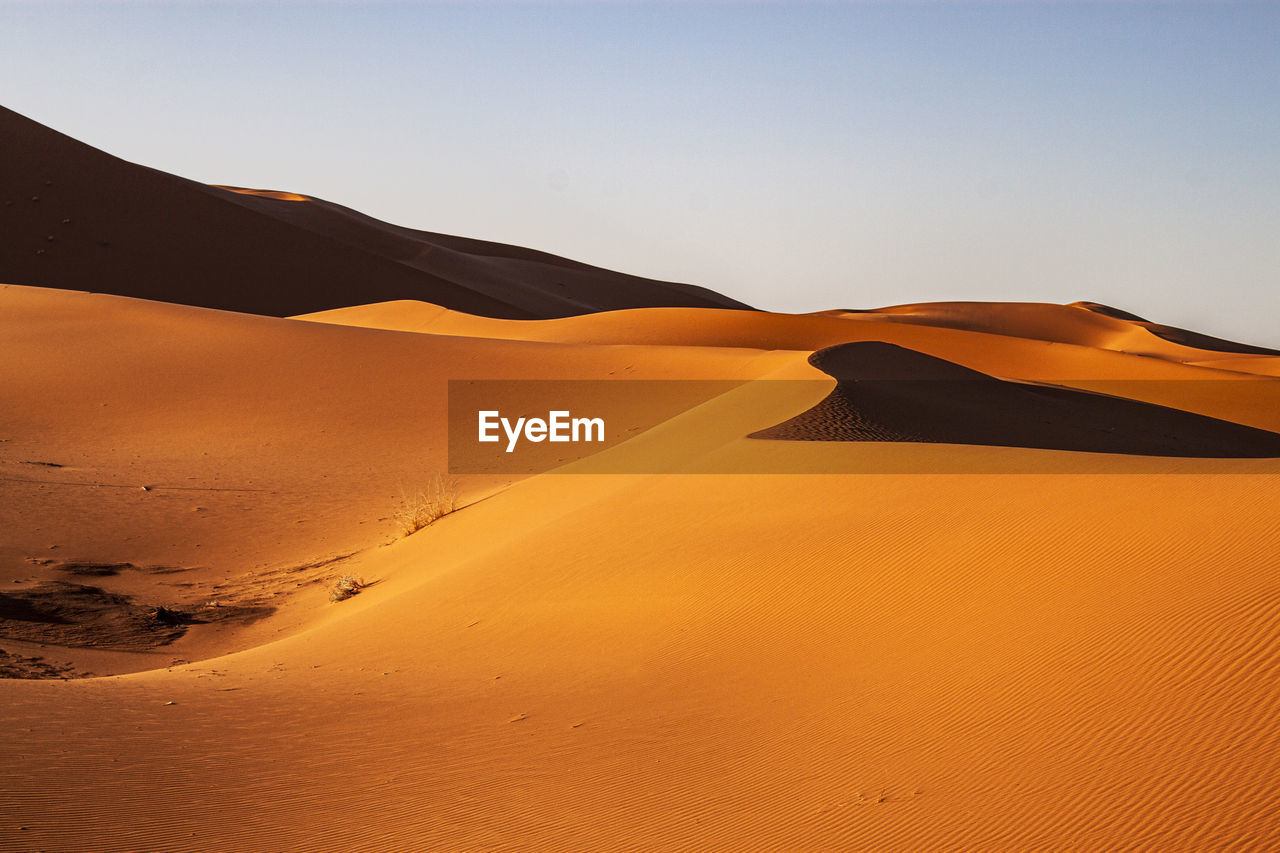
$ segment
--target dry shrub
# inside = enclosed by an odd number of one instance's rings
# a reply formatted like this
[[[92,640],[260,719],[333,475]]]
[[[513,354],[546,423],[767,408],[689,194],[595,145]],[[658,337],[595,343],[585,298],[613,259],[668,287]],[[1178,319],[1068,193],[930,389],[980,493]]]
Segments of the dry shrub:
[[[329,597],[331,602],[340,602],[352,597],[360,592],[366,585],[362,578],[354,575],[343,575],[336,580],[330,589]]]
[[[457,485],[456,480],[437,474],[426,488],[409,493],[402,490],[400,506],[394,516],[402,535],[408,536],[432,523],[457,509]]]

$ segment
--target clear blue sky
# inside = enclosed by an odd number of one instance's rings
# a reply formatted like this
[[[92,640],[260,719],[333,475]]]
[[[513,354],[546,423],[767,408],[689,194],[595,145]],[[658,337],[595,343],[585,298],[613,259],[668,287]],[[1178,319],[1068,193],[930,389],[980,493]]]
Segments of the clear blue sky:
[[[395,223],[519,244],[642,275],[701,283],[766,309],[800,311],[950,299],[1106,302],[1160,320],[1268,345],[1280,342],[1280,3],[560,3],[16,3],[0,0],[0,103],[112,153],[196,180],[291,190],[325,197]]]

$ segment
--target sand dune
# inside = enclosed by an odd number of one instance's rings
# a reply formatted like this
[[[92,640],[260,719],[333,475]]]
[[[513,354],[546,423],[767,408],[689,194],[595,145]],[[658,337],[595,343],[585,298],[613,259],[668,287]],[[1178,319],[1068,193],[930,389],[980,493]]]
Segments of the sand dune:
[[[0,299],[0,851],[419,851],[423,850],[1176,851],[1280,849],[1272,786],[1280,767],[1279,525],[1280,357],[1094,305],[938,303],[795,316],[743,310],[702,291],[623,277],[532,251],[401,229],[298,193],[204,187],[122,162],[5,112],[0,117],[18,169],[1,177],[6,250]],[[609,421],[609,439],[576,455],[547,443],[535,474],[458,446],[449,383],[503,380],[528,405],[566,404]],[[403,513],[436,487],[451,493],[451,511],[408,525]]]
[[[703,324],[703,313],[682,311],[615,311],[607,322],[570,317],[539,323],[512,324],[448,310],[433,304],[406,300],[341,308],[304,315],[302,319],[362,327],[526,340],[569,340],[585,343],[653,343],[742,346],[776,349],[815,349],[843,341],[872,323],[923,326],[1084,347],[1246,372],[1274,370],[1280,353],[1148,323],[1115,318],[1085,307],[1093,303],[1058,305],[1039,303],[929,303],[856,311],[828,311],[805,315],[753,314],[740,317],[719,316],[716,323]],[[878,336],[900,334],[877,327],[871,334]]]
[[[200,184],[120,160],[0,107],[0,139],[4,140],[6,169],[0,177],[0,228],[6,236],[6,251],[0,255],[0,282],[94,291],[259,314],[288,315],[373,301],[417,298],[477,314],[518,318],[551,317],[611,309],[657,305],[747,307],[700,287],[637,278],[515,247],[421,232],[386,224],[341,207],[294,193],[234,190]]]
[[[1107,306],[1089,302],[1075,302],[1072,307],[1081,307],[1108,316],[1117,317],[1134,323],[1167,340],[1187,347],[1210,351],[1245,355],[1280,356],[1280,350],[1273,349],[1227,340],[1180,328],[1152,322],[1136,315]]]
[[[1060,341],[1001,333],[997,323],[988,331],[877,319],[876,312],[795,315],[704,309],[655,308],[607,312],[596,315],[536,321],[511,321],[465,315],[422,302],[400,301],[304,315],[300,320],[464,337],[602,345],[686,346],[796,352],[801,358],[821,348],[856,341],[886,341],[999,377],[1051,383],[1163,405],[1273,431],[1280,430],[1280,386],[1260,378],[1271,368],[1266,358],[1247,358],[1239,371],[1223,365],[1236,363],[1235,358],[1203,364],[1070,342],[1071,326],[1052,332]],[[1035,306],[1052,310],[1066,306]],[[825,376],[814,370],[811,379]]]
[[[1175,457],[1280,458],[1280,435],[1167,407],[1061,387],[1005,381],[913,350],[882,342],[858,342],[822,349],[809,358],[812,364],[837,379],[836,389],[817,406],[779,425],[754,433],[752,437],[804,441],[898,441],[1042,448],[1067,451]]]
[[[4,399],[26,401],[0,415],[0,524],[8,534],[0,544],[0,584],[72,580],[60,567],[69,561],[169,568],[165,571],[121,571],[111,578],[112,591],[137,596],[146,604],[284,605],[285,592],[312,586],[345,565],[346,556],[395,537],[394,514],[403,490],[412,490],[446,469],[445,405],[447,379],[556,378],[586,379],[683,377],[746,380],[767,371],[776,358],[754,351],[558,345],[374,332],[67,291],[11,286],[0,288],[0,379]],[[233,638],[197,627],[157,657],[94,659],[80,668],[99,673],[145,668],[258,640],[264,624]],[[610,418],[618,437],[646,428],[670,406],[692,405],[704,387],[689,382],[690,400],[638,405],[613,397],[579,400]],[[513,477],[470,477],[460,484],[464,501],[477,499]]]
[[[411,312],[447,319],[448,332],[411,333],[235,314],[101,295],[11,286],[0,290],[0,388],[9,406],[0,421],[4,530],[0,673],[31,678],[0,683],[7,746],[0,809],[6,850],[754,850],[1264,849],[1280,839],[1266,787],[1277,768],[1272,660],[1278,652],[1274,592],[1276,474],[1236,474],[1235,460],[1204,460],[1194,474],[1135,473],[1126,455],[1062,453],[1062,475],[825,475],[899,453],[974,458],[989,472],[1050,451],[1015,447],[753,440],[746,436],[812,408],[837,382],[807,363],[811,346],[875,336],[1004,376],[1128,379],[1140,390],[1169,385],[1209,416],[1275,426],[1274,381],[1075,344],[899,322],[661,309],[538,322],[486,320],[413,304]],[[618,408],[636,436],[598,456],[681,446],[692,461],[727,457],[796,474],[464,476],[459,511],[404,539],[392,520],[399,490],[443,464],[443,384],[448,378],[805,379],[789,397],[750,385],[658,413]],[[347,572],[375,582],[348,602],[329,603],[326,587]],[[1070,474],[1082,456],[1110,459],[1102,473]],[[190,618],[171,625],[155,617],[159,605]],[[899,363],[916,379],[936,361]]]
[[[1199,366],[1274,377],[1280,377],[1280,358],[1273,356],[1255,357],[1238,357],[1219,359],[1209,359],[1190,363]]]
[[[1073,304],[948,302],[905,305],[866,311],[828,313],[891,322],[910,323],[1001,334],[1060,343],[1067,343],[1185,362],[1235,355],[1280,355],[1277,351],[1237,343],[1150,322],[1127,312],[1089,302],[1077,302]]]

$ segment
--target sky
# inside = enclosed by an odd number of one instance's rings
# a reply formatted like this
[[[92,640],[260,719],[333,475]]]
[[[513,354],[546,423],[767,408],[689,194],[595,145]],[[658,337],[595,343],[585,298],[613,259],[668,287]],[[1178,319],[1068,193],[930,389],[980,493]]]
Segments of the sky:
[[[319,196],[401,225],[516,244],[639,275],[700,284],[768,310],[798,312],[943,300],[1098,301],[1171,324],[1280,347],[1280,23],[1280,3],[1074,2],[484,2],[0,2],[0,103],[114,155],[200,181],[285,190]]]

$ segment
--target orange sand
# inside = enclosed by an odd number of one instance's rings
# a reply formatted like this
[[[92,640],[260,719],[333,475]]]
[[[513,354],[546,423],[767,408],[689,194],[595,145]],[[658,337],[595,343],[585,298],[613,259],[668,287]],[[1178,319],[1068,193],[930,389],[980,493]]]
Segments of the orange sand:
[[[1092,306],[952,303],[797,316],[669,305],[539,320],[494,319],[412,300],[366,304],[349,284],[343,308],[291,319],[16,283],[0,287],[0,671],[0,719],[0,851],[403,851],[524,850],[1176,851],[1280,849],[1273,785],[1280,771],[1280,585],[1280,460],[1173,459],[1003,446],[749,439],[819,405],[836,381],[808,363],[816,349],[858,341],[884,341],[994,377],[1105,393],[1280,432],[1280,357]],[[711,379],[729,387],[630,400],[590,389],[574,402],[605,416],[618,438],[589,458],[548,473],[459,475],[456,511],[406,537],[394,518],[403,494],[425,487],[445,466],[448,379],[589,379]],[[353,212],[286,192],[216,190],[221,217],[257,210],[285,253],[376,230]],[[333,604],[327,590],[343,574],[370,584],[353,598]],[[666,473],[604,474],[596,472],[661,459]],[[197,302],[199,279],[169,301]]]
[[[279,609],[258,622],[196,625],[172,645],[135,652],[0,642],[5,651],[115,677],[0,682],[7,743],[0,817],[5,850],[817,849],[822,850],[1260,849],[1280,840],[1269,793],[1276,770],[1277,544],[1275,474],[658,475],[462,479],[463,509],[404,539],[390,520],[398,490],[442,466],[441,384],[448,377],[820,377],[804,360],[844,323],[848,340],[884,337],[1008,375],[1075,379],[1239,376],[1163,358],[929,325],[846,318],[651,310],[534,323],[490,320],[403,305],[406,326],[422,311],[449,319],[447,332],[410,333],[240,315],[97,295],[9,286],[0,290],[1,386],[8,401],[1,430],[4,587],[13,591],[66,575],[29,559],[117,561],[187,569],[167,574],[133,569],[90,581],[150,601],[265,601]],[[711,400],[635,439],[685,444],[699,453],[788,454],[795,470],[834,470],[857,454],[913,450],[910,445],[751,441],[745,437],[813,404],[770,399],[756,411]],[[1195,382],[1194,408],[1261,427],[1280,428],[1272,380]],[[379,582],[351,600],[329,604],[326,584],[348,571]],[[991,465],[1041,451],[950,446],[949,454],[984,454]],[[351,310],[394,320],[394,305]]]

